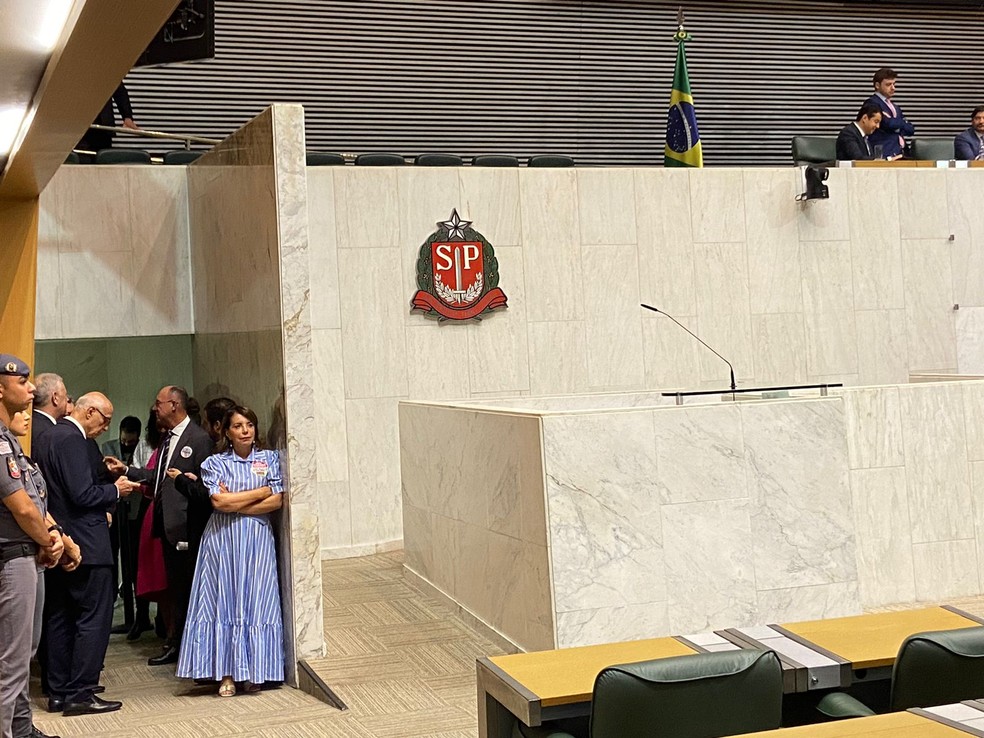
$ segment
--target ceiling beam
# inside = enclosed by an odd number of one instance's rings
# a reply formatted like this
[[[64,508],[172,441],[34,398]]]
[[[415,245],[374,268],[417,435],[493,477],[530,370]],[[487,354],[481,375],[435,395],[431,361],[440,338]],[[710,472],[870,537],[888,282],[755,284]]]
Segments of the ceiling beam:
[[[28,199],[37,197],[90,125],[118,85],[176,7],[180,0],[86,0],[61,48],[55,51],[46,69],[32,104],[33,118],[21,144],[11,155],[0,183],[0,199]]]

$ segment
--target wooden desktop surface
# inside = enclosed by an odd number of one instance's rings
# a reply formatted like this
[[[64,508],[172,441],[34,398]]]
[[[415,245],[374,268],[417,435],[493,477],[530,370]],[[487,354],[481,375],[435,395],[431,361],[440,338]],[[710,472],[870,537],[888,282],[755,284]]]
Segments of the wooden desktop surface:
[[[959,729],[907,712],[900,712],[874,716],[746,734],[742,738],[810,738],[958,738],[962,736],[966,738],[969,734]]]
[[[602,669],[610,665],[693,654],[694,650],[670,637],[662,638],[490,657],[490,661],[527,689],[539,697],[543,707],[590,701],[595,678]]]
[[[923,609],[881,613],[794,623],[783,623],[782,627],[814,644],[851,662],[854,669],[871,668],[890,666],[894,663],[897,652],[905,638],[917,632],[975,627],[981,624],[941,607],[928,607]]]

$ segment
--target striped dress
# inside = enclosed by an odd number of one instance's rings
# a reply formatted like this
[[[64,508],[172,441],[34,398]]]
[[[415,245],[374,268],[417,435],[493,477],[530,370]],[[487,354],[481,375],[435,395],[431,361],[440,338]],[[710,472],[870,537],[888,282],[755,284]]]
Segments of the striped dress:
[[[247,681],[255,684],[284,680],[284,643],[274,535],[269,517],[214,511],[206,528],[200,546],[176,675],[182,677],[219,680],[230,674],[235,681]],[[202,479],[210,495],[218,493],[220,481],[233,493],[269,486],[277,495],[283,492],[280,464],[277,452],[253,449],[247,459],[240,458],[231,450],[210,457],[202,465]]]

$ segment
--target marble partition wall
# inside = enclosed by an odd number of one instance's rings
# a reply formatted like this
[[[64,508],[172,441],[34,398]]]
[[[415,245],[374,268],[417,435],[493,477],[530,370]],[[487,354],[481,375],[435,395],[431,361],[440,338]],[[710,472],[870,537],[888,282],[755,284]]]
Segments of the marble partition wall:
[[[731,360],[745,386],[838,380],[851,386],[903,382],[914,372],[984,373],[984,209],[978,208],[982,169],[831,169],[829,200],[796,203],[803,179],[796,168],[673,170],[654,168],[509,169],[345,166],[307,168],[308,250],[297,250],[284,285],[310,275],[311,368],[315,496],[320,506],[322,557],[350,556],[397,548],[402,542],[397,404],[402,399],[438,400],[534,397],[718,386],[727,381],[727,367],[664,317],[639,310],[639,301],[665,308]],[[38,335],[65,336],[62,304],[87,306],[86,329],[94,335],[116,335],[131,233],[161,250],[180,249],[180,229],[159,227],[142,199],[159,178],[180,177],[147,167],[65,167],[43,194]],[[454,207],[494,244],[509,308],[474,325],[447,325],[409,314],[418,247]],[[65,280],[46,301],[44,287],[70,258],[83,260],[80,275],[107,282],[108,309],[84,292],[88,279]],[[56,223],[85,240],[90,213],[98,239],[82,257],[56,241]],[[269,360],[258,346],[249,364],[262,367]],[[104,218],[122,207],[126,226]],[[159,302],[148,312],[169,316],[169,303]],[[237,198],[271,196],[243,187]],[[172,324],[162,318],[158,332],[168,332]]]
[[[403,402],[400,417],[407,567],[523,649],[528,646],[502,615],[537,601],[519,590],[496,591],[491,601],[462,597],[454,581],[512,582],[517,557],[462,557],[450,534],[468,514],[470,529],[487,531],[482,504],[519,494],[515,509],[546,511],[543,534],[548,554],[554,645],[560,647],[702,631],[726,627],[842,616],[872,607],[929,602],[984,593],[978,557],[984,543],[984,460],[984,435],[970,419],[984,413],[984,381],[851,388],[834,397],[675,406],[642,406],[651,393],[627,394],[621,410],[614,395],[590,410],[582,397],[572,397],[568,411],[560,407],[564,398],[528,399],[524,407],[506,408]],[[524,475],[520,484],[507,461],[517,442],[536,444],[523,452],[533,458],[542,453],[543,485]],[[484,447],[486,462],[477,478],[462,477],[458,470]],[[500,490],[504,479],[514,483],[510,493]]]
[[[295,662],[324,655],[322,612],[318,504],[312,488],[315,446],[312,404],[308,273],[297,264],[307,260],[307,226],[303,115],[301,106],[277,105],[270,108],[188,167],[188,193],[193,271],[195,332],[193,348],[196,392],[203,403],[219,395],[228,395],[255,409],[271,446],[280,450],[284,461],[286,497],[280,520],[280,567],[289,681],[296,683]]]

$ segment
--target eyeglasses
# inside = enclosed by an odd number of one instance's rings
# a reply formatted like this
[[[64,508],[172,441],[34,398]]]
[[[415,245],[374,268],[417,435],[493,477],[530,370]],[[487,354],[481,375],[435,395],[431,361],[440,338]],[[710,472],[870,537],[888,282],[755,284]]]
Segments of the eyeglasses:
[[[94,410],[102,416],[106,423],[110,422],[112,418],[112,415],[108,416],[96,407],[93,406],[90,408]]]

